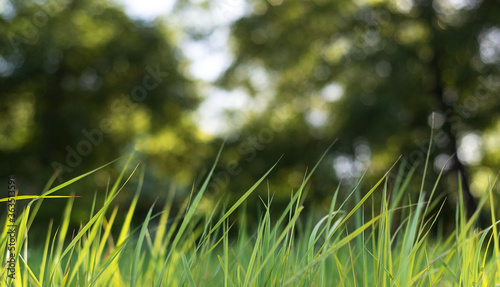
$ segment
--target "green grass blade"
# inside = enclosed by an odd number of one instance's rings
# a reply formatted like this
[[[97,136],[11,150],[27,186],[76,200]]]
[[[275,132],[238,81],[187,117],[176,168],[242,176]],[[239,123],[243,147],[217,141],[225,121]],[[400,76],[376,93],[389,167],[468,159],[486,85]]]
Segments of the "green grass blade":
[[[142,246],[149,223],[151,216],[153,210],[154,204],[153,205],[149,210],[141,229],[136,247],[134,256],[132,264],[131,275],[132,275],[131,280],[131,287],[133,287],[137,286],[138,277],[140,269],[139,267],[139,263],[140,257],[142,250]]]

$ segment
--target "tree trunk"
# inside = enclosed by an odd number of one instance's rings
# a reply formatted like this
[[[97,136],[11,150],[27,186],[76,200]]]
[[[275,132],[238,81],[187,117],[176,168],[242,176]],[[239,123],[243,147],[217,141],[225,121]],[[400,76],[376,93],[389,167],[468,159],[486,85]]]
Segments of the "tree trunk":
[[[436,82],[434,90],[432,92],[437,100],[439,111],[447,118],[442,127],[442,131],[449,137],[450,141],[447,147],[449,153],[455,155],[455,156],[451,170],[460,175],[462,186],[462,193],[468,217],[473,215],[477,208],[475,200],[470,191],[469,178],[465,167],[458,157],[457,154],[458,150],[457,143],[457,138],[454,130],[453,130],[449,115],[451,109],[453,115],[452,107],[448,106],[443,100],[444,92],[444,85],[443,87],[441,68],[439,64],[441,54],[436,44],[435,53],[431,66],[434,72]]]

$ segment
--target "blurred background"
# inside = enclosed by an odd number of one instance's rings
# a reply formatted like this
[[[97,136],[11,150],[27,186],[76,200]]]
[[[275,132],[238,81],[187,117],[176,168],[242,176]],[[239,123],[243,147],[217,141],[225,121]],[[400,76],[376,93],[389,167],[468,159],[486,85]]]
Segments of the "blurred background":
[[[61,170],[54,186],[137,150],[134,164],[140,160],[145,169],[145,182],[136,218],[140,222],[155,199],[164,202],[170,190],[176,189],[175,202],[183,202],[193,187],[199,188],[224,140],[225,146],[200,211],[210,213],[218,201],[229,204],[237,199],[250,187],[283,155],[277,167],[249,200],[247,211],[256,216],[255,206],[263,207],[258,195],[265,199],[273,195],[274,208],[283,207],[328,146],[337,139],[311,179],[305,204],[307,209],[322,215],[328,212],[331,197],[341,181],[341,197],[345,197],[366,170],[360,189],[365,192],[403,155],[398,165],[407,173],[413,165],[418,165],[409,196],[418,197],[425,158],[433,131],[432,153],[424,190],[429,194],[440,170],[445,169],[437,193],[447,199],[446,209],[451,212],[457,200],[460,173],[469,211],[473,211],[479,199],[494,182],[500,165],[500,4],[494,0],[383,0],[327,1],[248,0],[178,1],[133,0],[115,1],[91,0],[0,0],[0,172],[6,183],[8,174],[15,174],[21,195],[39,194],[55,170]],[[112,183],[124,163],[120,161],[57,193],[77,195],[72,219],[75,225],[88,217],[94,194],[102,201],[109,179]],[[59,216],[66,200],[45,201],[38,218],[42,221]],[[135,189],[137,175],[116,200],[124,213]],[[396,172],[391,172],[390,185],[396,180]],[[500,185],[494,184],[494,194],[500,193]]]

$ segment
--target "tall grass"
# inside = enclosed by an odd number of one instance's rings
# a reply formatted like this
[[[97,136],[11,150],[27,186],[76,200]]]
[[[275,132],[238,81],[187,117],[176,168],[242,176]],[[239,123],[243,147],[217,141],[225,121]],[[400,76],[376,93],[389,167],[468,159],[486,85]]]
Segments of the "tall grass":
[[[179,214],[171,214],[173,195],[169,196],[162,212],[154,214],[152,206],[140,227],[131,225],[140,196],[144,173],[136,166],[130,174],[125,173],[132,160],[132,155],[116,181],[108,188],[105,202],[99,207],[95,200],[91,208],[91,218],[72,234],[72,241],[67,242],[69,220],[73,205],[78,199],[70,197],[59,221],[48,225],[45,238],[37,238],[38,243],[43,240],[43,250],[37,253],[29,248],[31,225],[44,198],[49,198],[55,192],[96,171],[90,172],[52,189],[53,177],[40,197],[34,197],[17,221],[18,226],[15,279],[8,279],[6,265],[0,271],[0,286],[388,286],[490,286],[500,283],[498,231],[496,225],[494,200],[489,200],[492,226],[480,231],[476,226],[479,210],[471,216],[466,217],[463,199],[459,198],[455,215],[455,232],[443,238],[431,234],[444,205],[445,199],[436,197],[437,181],[429,195],[425,194],[423,181],[418,199],[415,203],[407,195],[409,186],[415,183],[413,177],[415,168],[404,174],[404,162],[399,164],[397,179],[390,190],[388,176],[394,166],[369,190],[360,190],[360,185],[356,186],[344,200],[340,200],[340,186],[332,193],[329,211],[316,221],[307,207],[301,204],[307,183],[317,166],[306,176],[300,188],[292,194],[286,210],[273,210],[272,198],[263,201],[264,208],[254,231],[242,224],[236,233],[232,228],[231,218],[237,217],[237,221],[246,222],[245,212],[237,212],[249,196],[257,190],[266,190],[261,184],[276,165],[272,166],[234,205],[214,210],[209,216],[196,212],[217,162],[213,166],[198,192],[193,191]],[[112,204],[116,196],[137,172],[139,177],[137,189],[122,223],[114,222],[119,209]],[[7,257],[7,222],[0,236],[0,254]],[[492,199],[492,184],[479,204],[479,209],[483,208],[488,198]],[[113,237],[110,229],[119,227],[119,237]],[[375,193],[381,198],[380,205],[372,198]],[[153,228],[152,221],[159,223]]]

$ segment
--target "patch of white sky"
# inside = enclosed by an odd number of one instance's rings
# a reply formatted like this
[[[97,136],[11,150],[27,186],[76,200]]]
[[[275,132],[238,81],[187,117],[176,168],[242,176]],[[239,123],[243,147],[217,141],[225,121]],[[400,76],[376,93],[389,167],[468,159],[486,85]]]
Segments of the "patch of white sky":
[[[124,5],[125,11],[130,17],[138,19],[147,20],[152,20],[158,17],[164,16],[172,12],[175,2],[174,0],[166,0],[161,1],[155,0],[117,0]]]
[[[483,145],[482,138],[480,133],[468,133],[460,139],[458,152],[457,154],[459,159],[463,162],[469,165],[476,165],[480,163],[483,157]]]
[[[229,46],[230,26],[233,22],[250,12],[252,8],[243,0],[218,0],[207,2],[200,0],[193,0],[188,3],[189,7],[184,9],[180,12],[173,13],[173,8],[176,0],[165,1],[151,0],[118,0],[124,4],[126,13],[131,17],[147,21],[161,17],[178,29],[180,49],[189,62],[189,75],[198,82],[199,90],[204,99],[195,114],[195,119],[203,132],[214,135],[223,134],[243,123],[240,111],[248,111],[251,106],[262,106],[262,103],[254,103],[251,97],[243,90],[226,91],[216,87],[213,83],[229,66],[233,59]],[[200,39],[194,39],[186,31],[196,31],[205,35]],[[229,110],[238,115],[231,120],[227,119],[226,115]],[[208,8],[200,6],[208,4]]]

